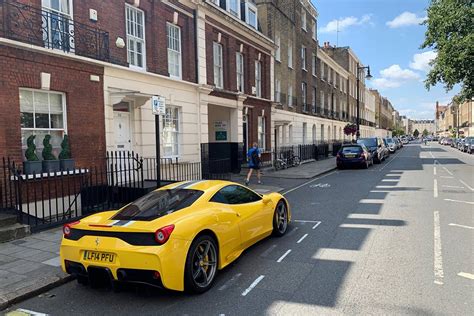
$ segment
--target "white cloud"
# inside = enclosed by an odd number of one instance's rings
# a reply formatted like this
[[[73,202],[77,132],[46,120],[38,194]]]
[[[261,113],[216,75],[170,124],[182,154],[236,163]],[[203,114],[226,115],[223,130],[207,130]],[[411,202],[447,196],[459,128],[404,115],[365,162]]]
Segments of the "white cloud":
[[[424,71],[426,72],[430,70],[431,67],[429,63],[434,59],[437,57],[437,53],[434,51],[429,51],[417,54],[413,55],[413,60],[410,64],[410,68],[417,70]]]
[[[371,85],[376,88],[379,89],[396,88],[409,81],[419,79],[419,75],[411,70],[409,69],[402,69],[399,65],[395,64],[387,68],[380,71],[381,78],[376,78],[372,81]]]
[[[397,28],[401,27],[414,25],[418,25],[423,22],[426,18],[427,17],[418,17],[415,13],[407,12],[403,12],[403,13],[396,17],[391,21],[389,21],[385,24],[391,28]]]
[[[319,32],[322,33],[333,33],[338,31],[336,30],[342,31],[351,26],[367,24],[371,19],[371,14],[367,14],[359,18],[352,16],[333,20],[327,23],[327,25],[320,28]]]

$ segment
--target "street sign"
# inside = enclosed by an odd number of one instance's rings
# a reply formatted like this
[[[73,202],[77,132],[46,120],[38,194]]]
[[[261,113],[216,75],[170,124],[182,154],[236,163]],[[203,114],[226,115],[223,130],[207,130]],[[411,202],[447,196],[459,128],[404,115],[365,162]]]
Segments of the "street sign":
[[[152,109],[152,113],[155,115],[165,115],[165,97],[161,96],[152,96],[151,101]]]

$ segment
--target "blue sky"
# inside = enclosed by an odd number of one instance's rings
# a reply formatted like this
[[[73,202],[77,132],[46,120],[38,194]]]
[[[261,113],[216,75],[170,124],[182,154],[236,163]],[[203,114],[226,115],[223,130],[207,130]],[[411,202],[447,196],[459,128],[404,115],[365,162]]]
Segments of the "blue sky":
[[[419,24],[426,16],[426,9],[429,5],[430,0],[312,0],[319,13],[318,24],[318,37],[321,45],[328,40],[333,45],[350,46],[365,65],[370,65],[373,78],[368,85],[379,90],[381,94],[389,98],[395,108],[402,114],[414,119],[433,119],[436,101],[446,105],[458,91],[459,87],[447,93],[440,84],[429,91],[425,89],[423,81],[429,68],[428,62],[436,54],[429,49],[421,50],[419,48],[424,39],[425,26]],[[336,32],[336,24],[339,24],[339,32]]]

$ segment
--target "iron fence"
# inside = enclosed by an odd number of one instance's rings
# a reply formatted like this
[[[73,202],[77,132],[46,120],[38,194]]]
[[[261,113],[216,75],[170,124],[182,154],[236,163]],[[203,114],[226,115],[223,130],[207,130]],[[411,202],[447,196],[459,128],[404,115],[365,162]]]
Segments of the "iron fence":
[[[105,61],[109,61],[109,33],[86,24],[75,21],[68,15],[57,11],[34,7],[30,5],[8,0],[0,0],[0,12],[4,14],[2,15],[3,23],[0,35],[10,39],[26,43],[51,49],[56,49],[68,53],[72,53],[83,56],[97,59]]]
[[[35,174],[24,174],[22,166],[9,159],[2,158],[0,172],[0,209],[15,211],[20,222],[30,225],[33,232],[39,230],[71,221],[96,212],[120,208],[151,191],[157,188],[157,167],[155,158],[143,158],[133,152],[108,152],[103,160],[94,166],[78,168],[56,172]],[[214,161],[210,164],[206,162],[184,162],[177,159],[160,159],[161,185],[188,180],[215,179],[230,180],[230,160]]]

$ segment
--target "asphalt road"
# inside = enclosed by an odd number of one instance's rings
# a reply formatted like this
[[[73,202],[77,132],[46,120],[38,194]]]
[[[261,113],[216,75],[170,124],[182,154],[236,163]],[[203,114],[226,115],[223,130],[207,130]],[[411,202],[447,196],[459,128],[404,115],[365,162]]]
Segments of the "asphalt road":
[[[474,204],[474,155],[465,154],[451,148],[432,143],[428,146],[417,144],[407,145],[383,163],[366,170],[347,170],[333,172],[304,184],[288,189],[286,194],[292,206],[294,220],[286,237],[266,239],[247,251],[234,263],[219,274],[213,288],[205,294],[193,296],[161,290],[127,289],[118,293],[84,287],[72,282],[14,306],[8,310],[21,308],[54,315],[74,315],[79,314],[100,315],[145,314],[168,315],[258,315],[363,314],[472,315],[474,302],[473,218]]]

